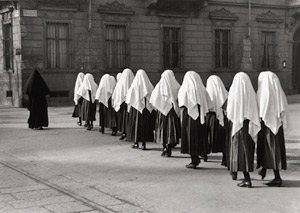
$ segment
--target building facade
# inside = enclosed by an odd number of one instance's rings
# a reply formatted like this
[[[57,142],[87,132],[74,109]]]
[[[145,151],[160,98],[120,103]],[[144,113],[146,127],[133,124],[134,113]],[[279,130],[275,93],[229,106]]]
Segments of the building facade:
[[[23,93],[22,89],[30,73],[35,69],[39,70],[47,83],[51,91],[49,99],[50,104],[63,105],[72,103],[75,80],[78,72],[92,73],[98,84],[103,74],[108,73],[115,76],[125,68],[129,66],[135,73],[140,67],[145,70],[154,85],[158,81],[162,72],[168,68],[174,71],[177,79],[180,83],[186,71],[191,70],[197,71],[201,76],[204,83],[209,76],[213,74],[220,76],[226,87],[230,87],[234,75],[241,70],[248,73],[255,88],[257,87],[257,78],[260,71],[267,70],[274,71],[279,77],[286,94],[300,93],[300,2],[295,0],[156,0],[21,0],[0,2],[0,11],[2,18],[0,29],[0,94],[0,105],[22,106],[26,104],[27,97]]]

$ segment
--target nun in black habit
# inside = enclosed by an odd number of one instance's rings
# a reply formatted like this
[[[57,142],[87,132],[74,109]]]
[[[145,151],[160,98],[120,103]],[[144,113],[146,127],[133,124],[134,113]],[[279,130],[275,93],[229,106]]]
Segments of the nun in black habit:
[[[48,127],[49,122],[48,119],[47,102],[46,95],[50,95],[50,91],[47,85],[44,80],[40,74],[37,70],[34,70],[30,76],[25,84],[24,88],[25,94],[27,94],[29,98],[28,111],[29,109],[30,114],[28,120],[28,122],[29,128],[42,130],[44,126],[45,127]]]

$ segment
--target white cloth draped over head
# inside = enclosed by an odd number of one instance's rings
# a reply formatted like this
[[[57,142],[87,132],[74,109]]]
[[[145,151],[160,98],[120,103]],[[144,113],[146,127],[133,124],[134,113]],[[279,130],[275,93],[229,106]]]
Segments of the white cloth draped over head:
[[[116,77],[116,78],[118,82],[120,78],[122,73],[118,73]]]
[[[228,94],[227,90],[226,90],[224,85],[222,81],[218,76],[214,75],[211,75],[207,80],[207,87],[206,85],[207,92],[208,92],[212,102],[212,112],[213,110],[216,114],[216,118],[218,119],[220,125],[223,126],[224,126],[224,116],[222,107],[226,100],[227,100]]]
[[[165,70],[162,74],[160,80],[155,87],[151,95],[150,102],[154,108],[161,112],[163,115],[167,116],[167,115],[172,108],[173,107],[178,116],[180,115],[180,111],[177,100],[178,98],[178,93],[180,86],[180,85],[177,81],[173,72],[173,71],[169,70]]]
[[[249,77],[246,73],[242,72],[238,72],[235,76],[232,84],[230,88],[228,97],[227,106],[227,115],[228,119],[232,122],[232,129],[231,136],[234,136],[243,126],[244,120],[249,119],[249,128],[248,133],[252,138],[255,143],[257,140],[257,135],[261,128],[260,121],[258,113],[258,109],[255,91],[254,90]]]
[[[112,98],[112,105],[114,109],[118,112],[122,103],[125,102],[128,91],[132,83],[134,78],[134,74],[133,73],[130,69],[126,68],[127,69],[124,69],[121,75],[119,80],[118,80],[113,93]]]
[[[84,77],[83,82],[79,89],[78,94],[88,101],[91,101],[93,104],[95,101],[95,95],[98,87],[94,80],[94,78],[91,73],[87,73]],[[89,96],[89,92],[87,91],[91,91],[91,96],[92,100],[90,100]]]
[[[76,80],[75,86],[74,89],[74,99],[73,99],[75,103],[76,106],[78,103],[78,101],[81,96],[79,95],[78,94],[79,89],[83,81],[84,77],[84,73],[80,72],[81,73],[78,73]]]
[[[205,117],[211,107],[212,104],[208,93],[202,82],[202,80],[199,74],[194,71],[188,71],[185,75],[181,86],[178,93],[178,97],[179,107],[185,106],[187,108],[188,114],[191,117],[195,120],[200,116],[200,123],[203,124],[205,123]],[[200,105],[200,113],[199,110],[198,105]]]
[[[95,98],[97,100],[101,103],[105,105],[108,109],[108,101],[109,99],[112,95],[116,85],[116,81],[114,77],[108,74],[104,74],[106,75],[103,75],[100,81],[99,86],[96,93]]]
[[[152,112],[153,108],[149,103],[149,100],[152,92],[154,88],[147,75],[145,71],[141,69],[139,70],[138,70],[134,79],[128,91],[128,93],[126,97],[126,102],[128,105],[128,113],[130,109],[130,107],[133,107],[141,113],[145,107],[147,108],[149,112]]]
[[[265,71],[260,73],[258,79],[258,87],[257,96],[259,111],[259,117],[263,120],[265,125],[272,131],[272,133],[276,135],[281,125],[283,125],[283,128],[286,128],[287,122],[286,114],[288,105],[286,97],[278,78],[274,73],[269,71]]]

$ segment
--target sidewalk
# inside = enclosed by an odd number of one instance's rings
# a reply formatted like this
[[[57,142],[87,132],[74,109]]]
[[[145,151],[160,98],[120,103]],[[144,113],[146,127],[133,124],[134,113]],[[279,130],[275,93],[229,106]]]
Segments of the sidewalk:
[[[288,170],[280,172],[284,181],[281,188],[270,188],[262,184],[273,178],[273,174],[269,170],[265,180],[261,180],[256,171],[251,174],[253,189],[240,188],[235,185],[240,181],[232,181],[226,169],[220,165],[221,155],[217,154],[210,155],[208,163],[202,162],[199,169],[193,170],[186,169],[184,165],[189,163],[189,156],[180,154],[179,148],[174,149],[172,158],[164,158],[160,156],[161,148],[158,144],[148,143],[148,151],[129,149],[130,143],[118,140],[118,137],[112,137],[109,130],[104,135],[98,132],[98,121],[95,122],[93,131],[87,131],[83,128],[76,126],[76,120],[71,117],[73,107],[49,107],[49,114],[50,126],[42,131],[29,130],[26,123],[28,115],[27,109],[21,108],[0,107],[0,212],[131,212],[159,212],[163,213],[204,212],[300,212],[300,139],[299,124],[300,112],[300,101],[289,104],[289,120],[290,124],[286,132],[286,144],[288,160]],[[240,173],[238,178],[243,178]]]

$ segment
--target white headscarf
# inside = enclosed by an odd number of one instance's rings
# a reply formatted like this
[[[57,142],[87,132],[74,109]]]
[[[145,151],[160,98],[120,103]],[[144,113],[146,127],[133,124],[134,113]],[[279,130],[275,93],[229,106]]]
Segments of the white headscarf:
[[[92,74],[88,73],[84,76],[83,82],[78,91],[78,95],[82,96],[82,97],[88,101],[92,101],[93,104],[95,101],[95,96],[97,89],[98,86],[97,85],[95,82],[93,77]],[[92,100],[89,99],[89,95],[88,90],[92,91],[91,92],[91,96]]]
[[[80,97],[81,96],[77,94],[82,83],[84,78],[84,73],[80,72],[81,73],[78,73],[74,89],[74,99],[73,99],[75,103],[76,106],[78,103],[78,101]]]
[[[160,80],[155,87],[152,93],[150,100],[150,102],[153,106],[156,109],[166,116],[172,108],[172,106],[179,117],[180,111],[177,100],[178,98],[178,93],[180,86],[180,84],[178,83],[172,70],[165,70],[162,74]]]
[[[195,121],[199,116],[199,114],[200,113],[200,120],[201,124],[205,124],[205,117],[211,106],[211,101],[208,93],[202,82],[202,80],[199,74],[198,74],[194,71],[189,71],[185,74],[182,85],[179,90],[178,95],[179,108],[180,107],[184,106],[186,107],[188,111],[188,115],[194,119]],[[199,111],[198,109],[198,105],[200,105],[200,112]]]
[[[116,77],[116,78],[118,82],[120,78],[122,73],[118,73]]]
[[[212,103],[212,112],[213,110],[216,114],[216,118],[219,120],[219,124],[222,126],[224,126],[224,118],[223,111],[222,107],[224,103],[227,99],[228,95],[228,93],[221,79],[217,76],[215,75],[211,75],[207,80],[207,84],[206,88],[208,93],[209,93]]]
[[[141,113],[145,107],[147,108],[150,113],[153,109],[151,105],[150,107],[149,100],[152,92],[154,88],[147,75],[145,71],[141,69],[139,70],[138,70],[134,79],[128,91],[128,93],[126,97],[126,102],[128,105],[128,110],[129,112],[131,106],[133,107]],[[145,103],[145,98],[146,100],[146,106]]]
[[[126,100],[127,93],[132,83],[134,78],[134,74],[133,73],[130,69],[126,68],[127,69],[124,69],[121,75],[119,80],[118,80],[114,91],[112,96],[113,104],[113,108],[118,112],[122,103]]]
[[[260,73],[258,79],[258,88],[257,95],[259,111],[259,117],[263,120],[265,124],[272,132],[272,133],[276,135],[281,125],[286,129],[287,121],[286,114],[288,105],[286,97],[278,78],[274,73],[269,71],[265,71]]]
[[[103,104],[108,108],[108,101],[110,97],[111,97],[115,87],[116,83],[116,81],[114,77],[109,75],[110,74],[106,74],[104,75],[103,75],[100,81],[99,86],[96,93],[95,99],[99,101],[99,102]]]
[[[243,126],[244,120],[249,119],[249,130],[248,132],[251,136],[254,142],[256,142],[258,133],[261,128],[260,123],[258,112],[258,108],[256,99],[256,95],[251,83],[249,76],[245,72],[240,72],[235,75],[232,84],[230,88],[228,97],[227,106],[227,115],[228,119],[232,122],[232,131],[231,136],[234,136]]]

